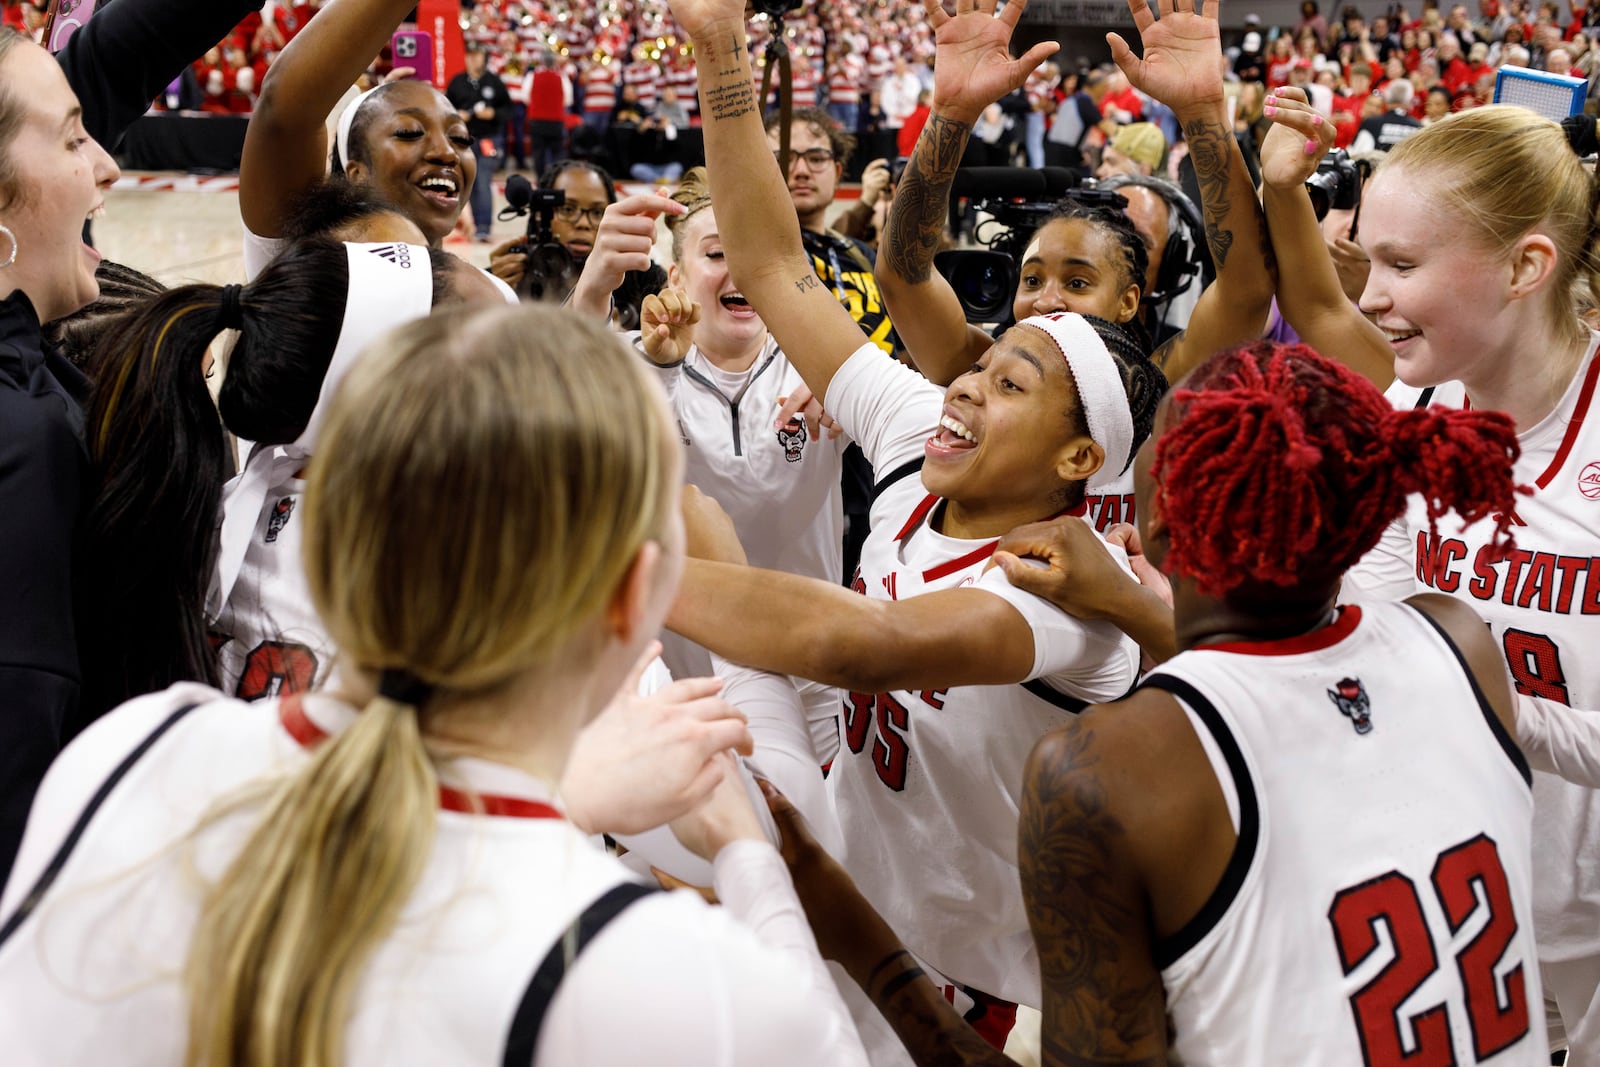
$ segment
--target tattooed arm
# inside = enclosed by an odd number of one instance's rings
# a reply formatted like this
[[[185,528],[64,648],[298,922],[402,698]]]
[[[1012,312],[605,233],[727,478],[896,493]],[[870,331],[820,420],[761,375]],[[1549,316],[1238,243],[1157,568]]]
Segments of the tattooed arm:
[[[836,370],[866,341],[858,326],[829,290],[820,283],[805,252],[798,220],[784,179],[766,139],[748,57],[743,0],[672,0],[671,10],[692,38],[696,50],[706,160],[714,207],[730,274],[814,394],[823,399]]]
[[[1220,348],[1257,338],[1266,324],[1277,272],[1262,212],[1227,114],[1222,74],[1224,64],[1217,25],[1218,0],[1205,0],[1201,11],[1172,10],[1156,21],[1145,0],[1127,0],[1143,45],[1142,59],[1117,34],[1107,34],[1115,61],[1133,85],[1171,107],[1180,121],[1199,182],[1206,240],[1218,272],[1216,282],[1202,294],[1185,331],[1154,352],[1152,359],[1174,382]]]
[[[897,332],[920,372],[942,386],[968,370],[992,343],[987,333],[967,323],[958,298],[946,280],[932,268],[945,231],[951,186],[974,123],[985,107],[1016,89],[1057,47],[1052,43],[1037,45],[1019,60],[1011,59],[1007,46],[1025,3],[1008,3],[998,16],[980,6],[950,17],[936,0],[924,0],[936,34],[935,83],[931,111],[895,195],[877,256],[876,277]]]
[[[1026,767],[1018,846],[1023,893],[1040,962],[1043,998],[1042,1045],[1044,1067],[1076,1067],[1089,1064],[1158,1065],[1167,1064],[1167,1030],[1163,984],[1151,956],[1151,932],[1147,894],[1133,856],[1131,836],[1113,797],[1123,777],[1116,763],[1116,744],[1106,760],[1096,728],[1106,715],[1092,711],[1045,736],[1035,748]]]

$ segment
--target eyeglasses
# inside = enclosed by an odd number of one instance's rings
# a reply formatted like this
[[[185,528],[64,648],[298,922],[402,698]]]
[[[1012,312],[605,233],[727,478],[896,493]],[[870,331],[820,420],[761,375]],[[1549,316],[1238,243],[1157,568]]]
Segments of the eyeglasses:
[[[803,162],[808,169],[814,171],[821,169],[832,163],[835,158],[834,153],[827,149],[816,148],[804,152],[790,151],[791,166],[796,162]],[[782,165],[781,153],[774,152],[774,157]]]
[[[601,205],[588,208],[584,208],[573,202],[565,201],[556,210],[556,216],[567,223],[576,223],[580,217],[584,217],[597,227],[600,223],[608,205]]]

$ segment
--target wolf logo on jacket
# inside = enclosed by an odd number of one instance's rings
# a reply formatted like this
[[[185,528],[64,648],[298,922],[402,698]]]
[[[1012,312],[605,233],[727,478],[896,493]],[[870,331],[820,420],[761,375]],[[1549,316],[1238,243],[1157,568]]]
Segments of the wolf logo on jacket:
[[[1355,678],[1345,678],[1337,683],[1335,687],[1326,691],[1329,697],[1343,714],[1349,718],[1356,733],[1362,735],[1369,734],[1373,728],[1370,712],[1370,700],[1360,680]]]
[[[267,543],[276,542],[280,533],[289,520],[293,512],[295,504],[295,496],[286,496],[277,501],[272,510],[264,538]]]
[[[798,463],[802,458],[806,440],[806,427],[800,419],[791,419],[784,427],[776,431],[778,440],[784,451],[785,460],[789,463]]]

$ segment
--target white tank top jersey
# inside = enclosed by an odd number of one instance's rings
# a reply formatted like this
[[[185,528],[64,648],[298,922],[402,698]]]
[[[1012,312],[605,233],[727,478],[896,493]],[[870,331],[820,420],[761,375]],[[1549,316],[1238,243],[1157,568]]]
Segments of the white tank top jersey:
[[[783,432],[772,429],[780,398],[789,396],[805,383],[770,336],[748,373],[730,374],[719,369],[694,346],[680,364],[657,370],[669,397],[684,448],[686,481],[717,501],[732,519],[751,565],[835,582],[842,578],[843,513],[840,483],[846,438],[809,440],[803,423],[792,423]],[[638,331],[625,335],[643,354]]]
[[[843,743],[828,780],[845,842],[844,863],[864,893],[914,953],[954,981],[999,998],[1036,1007],[1040,1001],[1037,959],[1022,902],[1015,840],[1025,762],[1037,738],[1090,703],[1124,697],[1137,677],[1138,651],[1133,641],[1106,623],[1077,621],[1042,599],[1013,588],[999,569],[983,573],[998,540],[971,541],[945,537],[931,525],[943,503],[928,494],[918,474],[925,441],[937,430],[944,392],[867,343],[840,368],[831,381],[825,406],[863,449],[879,480],[872,509],[872,531],[863,548],[855,589],[874,599],[905,599],[922,593],[974,585],[1002,598],[1022,615],[1034,632],[1035,661],[1026,684],[848,695],[843,711]]]
[[[1504,653],[1517,694],[1573,707],[1590,716],[1600,716],[1600,441],[1600,359],[1596,359],[1596,335],[1565,395],[1547,417],[1518,435],[1522,453],[1514,469],[1517,482],[1533,487],[1532,495],[1518,498],[1512,526],[1517,548],[1503,562],[1489,563],[1485,550],[1493,525],[1485,520],[1465,529],[1453,512],[1437,521],[1438,535],[1430,534],[1424,504],[1415,497],[1405,518],[1390,527],[1381,543],[1348,574],[1344,597],[1361,600],[1398,599],[1424,591],[1456,596],[1487,620]],[[1559,1004],[1574,1067],[1600,1065],[1600,793],[1536,771],[1534,868],[1535,920],[1547,993]],[[1412,408],[1421,403],[1460,408],[1469,405],[1462,385],[1452,382],[1427,392],[1396,383],[1387,393],[1396,408]]]
[[[305,489],[301,461],[279,456],[273,482],[227,602],[211,625],[211,638],[218,657],[222,692],[249,701],[288,695],[322,687],[330,675],[335,650],[312,604],[301,555],[303,517],[299,512]]]
[[[1489,1064],[1525,1067],[1549,1064],[1533,933],[1530,771],[1449,639],[1424,615],[1402,604],[1344,606],[1333,623],[1311,634],[1280,641],[1206,646],[1174,657],[1143,683],[1176,696],[1206,751],[1239,835],[1234,853],[1213,896],[1185,930],[1152,946],[1163,973],[1175,1062],[1191,1067],[1273,1063],[1285,1056],[1305,1065]]]
[[[40,789],[0,913],[0,1044],[7,1067],[102,1063],[165,1066],[183,1061],[188,1009],[180,978],[203,889],[224,871],[254,826],[255,804],[234,810],[195,833],[196,824],[256,782],[269,782],[303,767],[309,747],[353,722],[357,710],[323,694],[243,705],[198,685],[182,684],[127,704],[99,721],[60,755]],[[631,875],[563,819],[548,788],[518,770],[486,761],[460,758],[443,769],[436,837],[425,870],[394,931],[379,945],[359,981],[344,1036],[345,1062],[354,1065],[504,1064],[512,1020],[537,967],[584,908]],[[723,849],[713,866],[721,910],[686,892],[649,894],[621,912],[571,965],[550,1002],[534,1055],[519,1062],[547,1065],[866,1064],[865,1054],[821,960],[781,858],[764,842],[740,841]],[[170,717],[196,701],[200,705],[157,737],[111,790],[39,904],[14,922],[19,907],[104,781]],[[474,796],[488,814],[471,814]]]

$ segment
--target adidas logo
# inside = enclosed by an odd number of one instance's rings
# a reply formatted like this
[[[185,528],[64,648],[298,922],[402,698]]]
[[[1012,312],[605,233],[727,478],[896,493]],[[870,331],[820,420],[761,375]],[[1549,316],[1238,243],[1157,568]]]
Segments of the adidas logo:
[[[404,269],[409,269],[412,265],[411,256],[409,246],[402,244],[388,244],[368,249],[370,253]]]

